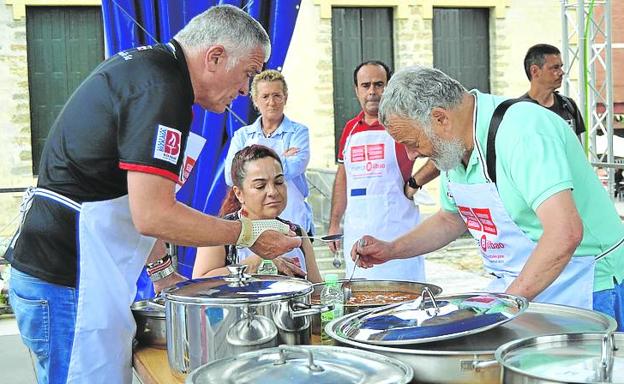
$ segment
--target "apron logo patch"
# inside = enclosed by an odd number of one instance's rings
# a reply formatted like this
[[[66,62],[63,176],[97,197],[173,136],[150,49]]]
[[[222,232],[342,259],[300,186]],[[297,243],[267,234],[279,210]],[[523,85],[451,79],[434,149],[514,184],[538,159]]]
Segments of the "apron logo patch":
[[[173,128],[162,125],[158,125],[153,157],[173,164],[177,164],[181,148],[181,132]]]
[[[489,208],[473,208],[462,206],[458,206],[459,213],[463,218],[468,228],[472,230],[488,233],[494,235],[498,234],[497,228],[493,221],[491,213]]]
[[[351,162],[361,162],[366,160],[366,157],[365,146],[363,145],[359,146],[355,146],[351,147]]]
[[[382,143],[378,144],[371,144],[367,145],[367,154],[368,160],[384,160],[385,156],[385,150],[384,145],[385,144]]]
[[[385,160],[385,143],[379,143],[377,144],[372,144],[353,146],[351,148],[351,162],[362,162],[368,160],[370,161],[375,160]]]

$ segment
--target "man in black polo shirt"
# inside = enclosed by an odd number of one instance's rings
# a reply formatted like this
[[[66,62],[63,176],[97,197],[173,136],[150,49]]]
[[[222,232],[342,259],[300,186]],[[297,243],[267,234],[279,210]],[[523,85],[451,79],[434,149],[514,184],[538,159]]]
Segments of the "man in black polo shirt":
[[[258,22],[236,7],[218,5],[193,18],[168,44],[136,48],[115,55],[98,66],[70,97],[53,126],[43,151],[37,187],[25,196],[23,222],[11,245],[9,255],[13,268],[10,284],[10,297],[23,341],[36,356],[39,383],[131,383],[131,343],[135,328],[130,308],[136,290],[135,284],[145,262],[158,290],[181,280],[162,251],[150,253],[157,239],[190,246],[206,246],[232,244],[252,248],[257,255],[272,258],[299,246],[301,240],[290,238],[288,227],[278,222],[225,221],[204,214],[177,202],[175,198],[175,185],[185,181],[187,149],[197,137],[189,133],[194,102],[211,111],[220,113],[239,95],[247,94],[249,80],[260,71],[270,52],[269,38]]]
[[[538,44],[529,48],[525,56],[524,63],[525,72],[530,82],[530,88],[528,92],[521,96],[521,97],[532,101],[539,104],[555,113],[567,121],[570,126],[580,139],[582,133],[586,130],[582,116],[574,100],[560,94],[555,90],[561,87],[563,77],[565,73],[559,49],[549,44]]]

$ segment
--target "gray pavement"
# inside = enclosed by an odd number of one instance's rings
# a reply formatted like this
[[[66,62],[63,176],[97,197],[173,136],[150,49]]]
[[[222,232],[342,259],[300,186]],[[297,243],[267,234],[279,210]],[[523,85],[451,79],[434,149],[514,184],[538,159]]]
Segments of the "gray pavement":
[[[14,318],[10,316],[4,315],[0,320],[0,383],[23,384],[29,384],[36,383],[36,379],[33,362],[27,349],[22,342]]]
[[[4,315],[0,319],[0,383],[5,384],[37,384],[34,362],[28,350],[24,345],[21,340],[14,316]],[[133,378],[133,384],[140,384],[141,382],[135,375]]]

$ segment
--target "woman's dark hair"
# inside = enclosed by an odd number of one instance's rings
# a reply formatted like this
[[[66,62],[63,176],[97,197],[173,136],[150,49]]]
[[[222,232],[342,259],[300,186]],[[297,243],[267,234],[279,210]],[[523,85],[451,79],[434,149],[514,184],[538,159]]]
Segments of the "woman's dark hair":
[[[246,167],[249,162],[260,159],[270,157],[276,160],[283,169],[282,163],[277,153],[269,147],[257,144],[253,144],[242,149],[236,153],[232,161],[231,170],[231,176],[233,184],[239,188],[242,188],[242,184],[247,172]],[[240,209],[241,205],[236,197],[232,188],[229,188],[219,212],[219,217],[236,211]]]

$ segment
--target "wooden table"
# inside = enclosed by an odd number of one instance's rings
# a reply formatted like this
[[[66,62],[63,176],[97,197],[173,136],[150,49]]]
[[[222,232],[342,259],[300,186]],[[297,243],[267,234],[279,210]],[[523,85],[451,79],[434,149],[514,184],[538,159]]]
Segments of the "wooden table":
[[[181,379],[174,376],[169,366],[167,356],[167,351],[163,349],[144,347],[139,346],[134,352],[133,357],[133,364],[136,374],[143,384],[169,384],[184,383],[184,379]]]

